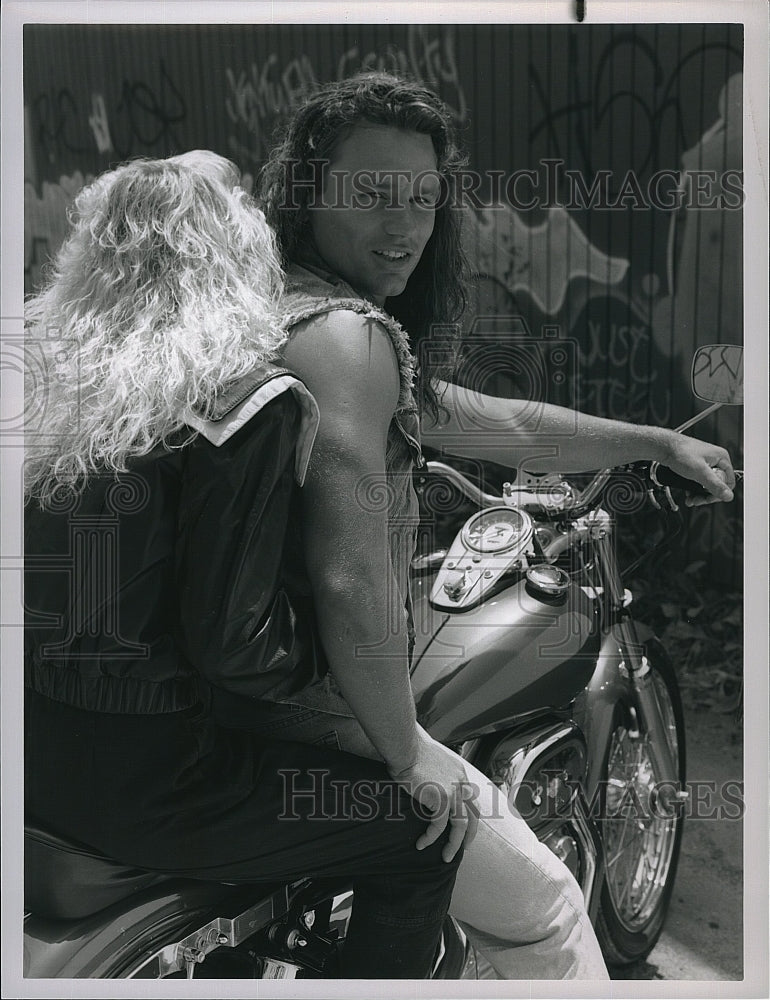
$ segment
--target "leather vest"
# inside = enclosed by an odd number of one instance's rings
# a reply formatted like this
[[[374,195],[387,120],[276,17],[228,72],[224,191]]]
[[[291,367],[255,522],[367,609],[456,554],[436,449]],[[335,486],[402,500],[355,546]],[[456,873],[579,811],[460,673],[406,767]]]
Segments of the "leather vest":
[[[295,483],[303,478],[317,424],[317,405],[304,386],[285,369],[267,364],[227,387],[206,418],[189,413],[187,423],[199,432],[192,442],[183,430],[179,447],[161,448],[131,463],[127,472],[92,476],[80,496],[70,495],[44,509],[32,501],[25,511],[25,683],[40,694],[88,710],[112,713],[149,714],[184,710],[208,695],[211,685],[256,699],[274,684],[276,675],[293,677],[297,688],[311,682],[319,667],[301,555],[288,528],[296,492]]]

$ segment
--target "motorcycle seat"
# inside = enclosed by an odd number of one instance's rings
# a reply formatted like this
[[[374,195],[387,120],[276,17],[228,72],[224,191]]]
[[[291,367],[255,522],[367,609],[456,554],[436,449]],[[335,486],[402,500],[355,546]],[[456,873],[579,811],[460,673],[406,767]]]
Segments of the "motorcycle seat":
[[[36,823],[27,821],[25,826],[24,865],[24,910],[51,919],[72,920],[89,916],[138,891],[170,877],[162,874],[122,864],[81,843],[71,841]]]

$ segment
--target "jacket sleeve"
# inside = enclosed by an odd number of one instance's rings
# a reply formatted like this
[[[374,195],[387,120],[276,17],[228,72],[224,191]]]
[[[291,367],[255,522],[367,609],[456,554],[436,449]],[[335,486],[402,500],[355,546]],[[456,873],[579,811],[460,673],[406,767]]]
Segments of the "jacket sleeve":
[[[185,656],[210,684],[255,699],[275,683],[275,672],[293,670],[302,655],[295,610],[284,584],[282,566],[293,496],[297,486],[295,478],[295,453],[301,425],[301,411],[293,392],[282,392],[218,448],[202,435],[191,445],[181,487],[176,555],[176,577],[178,582],[180,647]]]

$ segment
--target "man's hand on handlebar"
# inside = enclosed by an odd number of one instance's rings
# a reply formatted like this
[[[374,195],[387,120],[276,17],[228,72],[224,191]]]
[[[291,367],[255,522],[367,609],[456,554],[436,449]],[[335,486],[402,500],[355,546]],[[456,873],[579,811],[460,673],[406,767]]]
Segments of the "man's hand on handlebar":
[[[675,473],[698,484],[705,490],[706,494],[688,493],[685,503],[689,506],[696,506],[718,502],[730,502],[733,498],[733,489],[735,485],[735,475],[729,454],[725,449],[719,446],[680,434],[673,434],[668,443],[669,453],[663,463]]]

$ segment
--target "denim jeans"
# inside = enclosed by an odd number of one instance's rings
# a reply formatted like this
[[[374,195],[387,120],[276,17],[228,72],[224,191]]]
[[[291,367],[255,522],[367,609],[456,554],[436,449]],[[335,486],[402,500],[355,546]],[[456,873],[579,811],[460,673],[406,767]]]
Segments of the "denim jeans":
[[[230,882],[288,881],[310,876],[333,876],[354,889],[353,911],[340,961],[343,978],[424,978],[430,973],[462,851],[451,864],[440,859],[443,841],[418,852],[414,844],[427,825],[411,798],[389,779],[384,765],[334,750],[275,740],[262,740],[246,732],[221,729],[199,710],[143,716],[93,713],[26,692],[25,789],[28,816],[125,864],[176,875]],[[355,809],[356,791],[366,790],[364,808]]]
[[[466,848],[453,893],[450,911],[461,923],[472,942],[503,979],[577,979],[608,980],[608,973],[577,882],[563,863],[538,839],[493,783],[465,760],[461,762],[476,793],[480,819],[476,836]],[[261,732],[307,742],[319,747],[334,747],[372,758],[377,753],[354,717],[291,704],[262,702],[250,707],[253,727]]]

